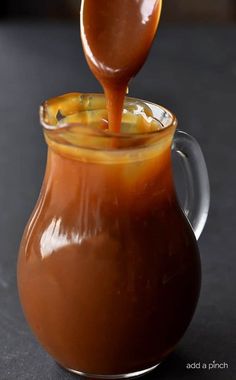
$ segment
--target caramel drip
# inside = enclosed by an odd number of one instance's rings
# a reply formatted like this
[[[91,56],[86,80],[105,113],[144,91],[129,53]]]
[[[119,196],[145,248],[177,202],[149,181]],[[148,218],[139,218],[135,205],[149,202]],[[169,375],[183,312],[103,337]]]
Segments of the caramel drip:
[[[109,129],[114,132],[120,132],[123,106],[127,86],[131,78],[135,76],[145,62],[151,46],[158,26],[162,4],[162,0],[101,0],[97,1],[91,0],[83,0],[81,8],[81,36],[86,59],[92,72],[101,84],[104,90],[107,102]]]

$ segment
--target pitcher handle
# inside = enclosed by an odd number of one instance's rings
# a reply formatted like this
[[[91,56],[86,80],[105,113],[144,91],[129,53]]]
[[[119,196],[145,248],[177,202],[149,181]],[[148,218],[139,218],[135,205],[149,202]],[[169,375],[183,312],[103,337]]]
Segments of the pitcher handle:
[[[210,203],[210,188],[208,174],[206,164],[201,148],[195,138],[186,133],[178,130],[175,135],[173,146],[172,148],[178,157],[179,157],[183,167],[186,186],[186,195],[183,207],[183,210],[191,225],[195,234],[197,241],[199,238],[205,225],[208,215]]]

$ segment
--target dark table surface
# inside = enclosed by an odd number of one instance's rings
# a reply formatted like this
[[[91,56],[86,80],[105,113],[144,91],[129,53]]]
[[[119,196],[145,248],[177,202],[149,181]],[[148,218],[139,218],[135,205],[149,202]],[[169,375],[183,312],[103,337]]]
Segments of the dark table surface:
[[[193,134],[201,144],[207,162],[211,184],[211,209],[207,225],[199,242],[202,260],[203,275],[201,297],[192,323],[176,350],[158,369],[146,377],[146,379],[209,379],[236,380],[236,333],[235,274],[236,252],[235,246],[236,230],[236,177],[235,173],[236,159],[236,49],[236,27],[166,27],[162,26],[147,63],[130,87],[130,94],[165,105],[178,115],[180,128]],[[0,237],[1,241],[0,260],[0,379],[23,380],[69,379],[76,378],[58,367],[36,342],[25,321],[18,300],[16,285],[16,262],[19,243],[24,227],[38,195],[44,171],[46,150],[38,120],[38,106],[42,100],[60,94],[73,91],[101,91],[86,65],[81,48],[78,25],[27,23],[11,23],[0,24],[0,208]],[[228,364],[229,369],[186,369],[187,363],[211,363],[215,361]]]

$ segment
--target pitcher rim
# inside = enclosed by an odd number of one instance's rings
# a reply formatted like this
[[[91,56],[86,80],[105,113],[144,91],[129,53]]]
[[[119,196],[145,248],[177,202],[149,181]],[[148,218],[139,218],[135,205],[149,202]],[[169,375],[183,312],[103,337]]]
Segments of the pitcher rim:
[[[160,129],[152,131],[147,132],[123,133],[118,133],[107,130],[105,131],[101,129],[95,128],[90,128],[90,133],[87,134],[90,136],[94,136],[104,138],[115,138],[119,140],[126,139],[124,140],[152,137],[160,134],[167,131],[172,127],[176,129],[178,125],[178,121],[176,115],[170,110],[163,106],[150,101],[138,98],[132,97],[125,97],[126,100],[136,101],[140,101],[156,110],[162,111],[164,118],[168,119],[167,123],[165,126],[162,121],[158,118],[154,116],[154,118],[163,126]],[[45,108],[47,100],[46,100],[41,103],[39,110],[40,123],[45,131],[55,132],[65,130],[71,127],[77,126],[82,128],[85,127],[82,123],[75,123],[77,122],[69,123],[63,123],[60,125],[55,124],[51,124],[45,121],[46,112]],[[104,94],[95,93],[91,95],[102,95]]]

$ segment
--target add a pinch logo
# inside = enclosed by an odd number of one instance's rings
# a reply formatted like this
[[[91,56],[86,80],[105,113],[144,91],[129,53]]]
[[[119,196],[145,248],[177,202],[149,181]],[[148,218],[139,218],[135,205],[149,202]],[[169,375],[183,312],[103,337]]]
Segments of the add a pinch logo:
[[[198,370],[202,369],[207,370],[216,370],[216,369],[220,370],[227,369],[229,368],[229,364],[225,362],[217,362],[214,360],[211,362],[206,363],[204,362],[197,362],[187,363],[186,365],[186,369],[194,370]]]

